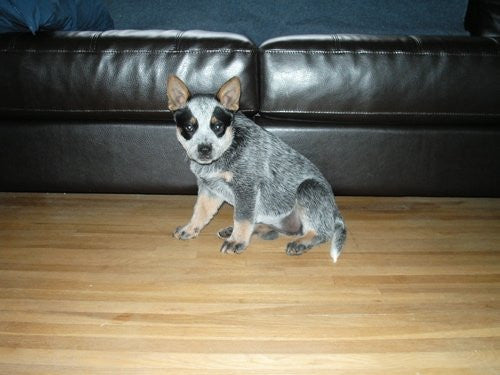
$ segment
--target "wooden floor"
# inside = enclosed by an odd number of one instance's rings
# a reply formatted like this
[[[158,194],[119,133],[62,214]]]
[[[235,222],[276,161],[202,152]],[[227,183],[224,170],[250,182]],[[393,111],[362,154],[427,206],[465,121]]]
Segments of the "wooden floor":
[[[481,374],[500,374],[500,199],[372,198],[339,197],[338,201],[349,229],[345,251],[336,265],[331,262],[326,245],[297,258],[285,256],[286,237],[270,242],[255,238],[246,252],[239,256],[219,254],[220,240],[215,236],[216,230],[231,223],[232,209],[226,206],[198,238],[190,241],[175,240],[170,233],[189,218],[195,197],[122,195],[0,194],[0,374],[306,374]]]

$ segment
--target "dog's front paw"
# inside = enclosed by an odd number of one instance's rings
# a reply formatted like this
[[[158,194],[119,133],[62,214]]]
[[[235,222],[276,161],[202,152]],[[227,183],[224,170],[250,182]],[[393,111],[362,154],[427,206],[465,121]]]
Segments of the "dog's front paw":
[[[192,228],[189,224],[187,225],[182,227],[177,227],[174,233],[173,234],[174,237],[181,240],[186,240],[191,239],[197,237],[200,231],[199,228]]]
[[[249,244],[242,242],[238,242],[230,240],[225,240],[220,250],[222,253],[227,254],[239,254],[243,252]]]

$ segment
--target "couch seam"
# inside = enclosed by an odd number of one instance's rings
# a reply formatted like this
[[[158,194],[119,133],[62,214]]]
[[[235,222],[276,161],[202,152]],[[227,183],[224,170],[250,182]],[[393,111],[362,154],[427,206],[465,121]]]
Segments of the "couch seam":
[[[181,38],[184,33],[184,31],[179,31],[176,36],[175,41],[175,51],[179,51],[180,49],[181,42]]]
[[[114,53],[119,54],[130,53],[153,54],[174,54],[191,53],[195,54],[200,53],[247,53],[253,54],[257,52],[256,50],[232,49],[220,49],[210,50],[206,49],[186,50],[182,51],[169,49],[170,50],[102,50],[98,51],[79,49],[81,50],[71,50],[59,49],[49,50],[27,49],[0,49],[0,52],[12,53],[34,53],[38,54],[47,53],[87,53],[91,54],[108,53]]]
[[[341,54],[350,55],[364,55],[362,54],[371,55],[408,55],[451,56],[489,56],[496,57],[500,56],[500,52],[495,53],[487,52],[482,53],[482,52],[477,53],[459,52],[454,53],[452,52],[419,52],[397,51],[353,51],[343,50],[335,51],[313,50],[286,50],[276,49],[274,50],[266,50],[262,51],[263,53],[274,54],[334,54],[343,55]]]
[[[364,115],[418,115],[429,116],[442,115],[465,116],[500,116],[500,113],[477,112],[423,112],[415,111],[417,112],[401,111],[376,111],[378,112],[370,111],[312,111],[300,110],[302,111],[294,110],[264,110],[260,109],[259,113],[268,114],[279,113],[302,114],[334,114],[343,115],[347,114]]]
[[[0,111],[11,112],[17,111],[34,112],[82,112],[86,113],[97,112],[150,112],[167,113],[172,112],[166,108],[165,110],[161,109],[64,109],[50,108],[46,109],[42,108],[8,107],[0,107]],[[256,109],[247,108],[249,109],[241,109],[242,112],[249,111],[256,111]]]
[[[332,114],[345,115],[349,114],[358,115],[423,115],[428,116],[443,115],[464,116],[500,116],[500,113],[474,112],[418,112],[390,111],[382,111],[378,112],[368,111],[308,111],[286,110],[261,110],[257,113],[268,114],[279,113],[302,114]],[[7,111],[44,112],[86,112],[90,113],[95,112],[146,112],[169,113],[171,110],[153,109],[59,109],[51,108],[49,109],[37,108],[0,107],[0,111]],[[241,112],[256,111],[256,109],[247,108],[249,109],[242,109]]]
[[[253,54],[261,52],[265,54],[321,54],[344,55],[402,55],[447,56],[475,56],[496,57],[500,57],[500,52],[496,53],[469,53],[465,52],[461,53],[439,52],[417,52],[395,51],[332,51],[310,50],[266,50],[262,51],[256,50],[234,49],[216,49],[212,50],[206,49],[184,50],[185,51],[171,49],[167,50],[102,50],[98,51],[81,49],[77,50],[53,49],[51,50],[24,49],[0,49],[0,52],[11,53],[34,53],[38,54],[49,53],[87,53],[91,54],[108,53],[122,54],[129,53],[154,54],[174,54],[191,53],[195,54],[208,53],[246,53]]]

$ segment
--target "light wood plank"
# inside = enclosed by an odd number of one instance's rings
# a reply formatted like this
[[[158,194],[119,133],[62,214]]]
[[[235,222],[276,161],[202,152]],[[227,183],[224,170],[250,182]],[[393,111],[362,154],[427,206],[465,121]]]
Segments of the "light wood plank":
[[[242,256],[220,255],[221,240],[214,233],[231,223],[232,207],[224,206],[198,239],[180,242],[170,235],[176,226],[187,223],[196,197],[186,196],[52,194],[0,193],[0,374],[385,374],[500,374],[500,199],[355,197],[337,198],[348,225],[348,243],[337,265],[332,264],[326,244],[300,257],[285,256],[286,237],[268,242],[255,238]]]

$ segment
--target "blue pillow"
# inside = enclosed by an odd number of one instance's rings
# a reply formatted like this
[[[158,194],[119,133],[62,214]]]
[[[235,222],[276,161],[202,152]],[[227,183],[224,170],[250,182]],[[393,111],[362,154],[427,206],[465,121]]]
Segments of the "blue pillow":
[[[0,0],[0,32],[31,32],[34,34],[39,31],[50,31],[63,30],[67,31],[88,30],[92,30],[99,31],[113,29],[113,21],[102,0]]]

